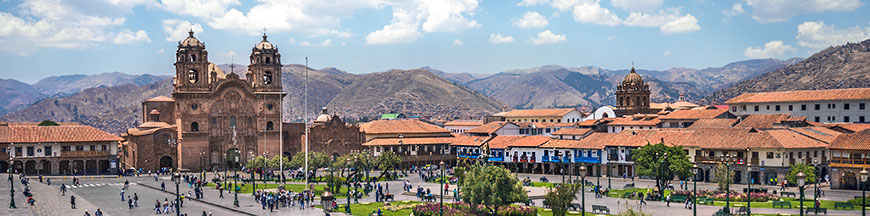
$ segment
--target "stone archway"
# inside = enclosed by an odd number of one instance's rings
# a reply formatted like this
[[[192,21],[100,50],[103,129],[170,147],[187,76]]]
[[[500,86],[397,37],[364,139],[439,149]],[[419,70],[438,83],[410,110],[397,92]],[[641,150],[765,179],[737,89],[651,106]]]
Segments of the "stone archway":
[[[98,171],[97,161],[95,160],[87,160],[85,164],[85,172],[88,174],[97,174],[99,170]]]
[[[9,166],[8,162],[4,161],[0,161],[0,173],[5,173],[9,171]]]
[[[159,161],[159,165],[158,170],[160,170],[163,168],[175,168],[172,157],[168,156],[162,156]]]
[[[63,175],[71,174],[70,163],[71,162],[67,160],[63,160],[59,162],[59,169],[60,173],[58,174],[65,174]]]
[[[99,172],[102,174],[107,174],[112,172],[108,169],[110,169],[110,165],[109,160],[99,160],[98,163]]]
[[[850,190],[858,189],[857,185],[858,185],[857,177],[856,173],[852,172],[843,172],[841,178],[841,185],[839,189],[852,189]]]
[[[51,162],[47,160],[43,160],[39,162],[42,166],[42,168],[40,170],[40,174],[45,175],[49,175],[53,174],[51,168]]]
[[[13,161],[12,168],[15,174],[16,173],[22,173],[24,170],[24,163],[21,161]]]
[[[26,161],[24,165],[24,173],[30,175],[37,174],[38,172],[36,166],[36,161]]]
[[[80,174],[84,173],[85,166],[84,161],[80,160],[74,160],[72,163],[72,172],[75,174]]]

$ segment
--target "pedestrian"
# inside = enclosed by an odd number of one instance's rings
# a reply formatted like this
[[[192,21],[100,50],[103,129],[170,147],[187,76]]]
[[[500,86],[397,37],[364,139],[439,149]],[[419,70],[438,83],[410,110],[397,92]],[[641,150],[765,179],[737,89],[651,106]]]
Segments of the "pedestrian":
[[[224,198],[223,191],[224,191],[224,187],[222,185],[218,185],[218,187],[220,194],[219,198]]]
[[[46,181],[48,186],[52,185],[51,184],[51,180],[50,179],[52,178],[47,178]]]
[[[101,210],[101,209],[98,208],[96,212],[93,214],[96,216],[103,216],[103,214]]]
[[[62,196],[65,196],[66,188],[65,184],[62,183],[61,188],[60,186],[61,193],[62,191]]]
[[[692,200],[691,197],[693,195],[689,195],[691,196],[687,197],[684,208],[689,209],[690,209],[691,201]]]
[[[163,190],[165,193],[165,182],[162,182],[161,185],[162,192]]]
[[[669,207],[670,205],[671,200],[670,197],[671,199],[670,193],[666,198],[666,206]]]
[[[84,216],[91,216],[87,210],[84,211]]]
[[[134,193],[133,200],[134,207],[138,207],[138,197],[137,193]]]
[[[125,190],[122,188],[120,193],[121,199],[121,201],[125,201],[125,196],[124,198],[125,194]]]
[[[75,196],[73,195],[72,194],[70,200],[71,204],[71,208],[73,209],[77,209],[76,208]]]
[[[129,198],[129,195],[127,200],[128,204],[128,209],[133,209],[133,203],[132,199]]]
[[[161,209],[160,206],[161,208],[161,204],[158,199],[157,201],[156,199],[155,208],[155,212],[156,214],[160,214],[162,213],[160,209]],[[156,176],[156,173],[155,174]]]

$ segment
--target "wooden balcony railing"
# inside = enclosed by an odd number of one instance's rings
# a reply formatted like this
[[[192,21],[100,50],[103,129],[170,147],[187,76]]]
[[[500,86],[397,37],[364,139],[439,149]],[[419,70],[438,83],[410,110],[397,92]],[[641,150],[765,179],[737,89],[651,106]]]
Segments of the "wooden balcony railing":
[[[59,155],[62,157],[84,157],[103,156],[110,156],[112,152],[108,151],[66,151],[68,152],[63,152]]]
[[[858,165],[870,164],[870,159],[864,159],[844,158],[833,158],[828,162],[833,163],[852,164],[860,164]]]

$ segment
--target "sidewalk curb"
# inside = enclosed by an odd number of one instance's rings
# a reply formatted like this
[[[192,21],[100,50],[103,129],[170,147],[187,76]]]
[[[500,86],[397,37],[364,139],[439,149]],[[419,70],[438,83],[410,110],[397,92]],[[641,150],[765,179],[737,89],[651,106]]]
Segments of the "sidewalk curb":
[[[258,215],[246,212],[236,209],[208,202],[197,199],[187,199],[189,200],[198,202],[203,203],[209,205],[227,210],[238,213],[251,216],[256,216]],[[139,183],[137,185],[163,192],[175,196],[176,194],[166,191],[164,191],[155,187],[145,184]]]

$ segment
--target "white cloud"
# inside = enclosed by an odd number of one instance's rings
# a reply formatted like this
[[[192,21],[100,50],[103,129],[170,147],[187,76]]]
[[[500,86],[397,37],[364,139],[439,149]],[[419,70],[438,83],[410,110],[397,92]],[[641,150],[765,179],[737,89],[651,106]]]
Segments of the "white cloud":
[[[516,6],[533,6],[541,4],[546,4],[550,1],[548,0],[523,0],[516,4]]]
[[[301,47],[302,46],[304,47],[307,46],[326,47],[329,47],[333,45],[331,39],[325,39],[323,42],[315,44],[311,43],[307,41],[303,41],[299,43]]]
[[[465,44],[461,41],[462,40],[457,39],[456,39],[451,43],[456,46],[461,46]]]
[[[163,20],[162,23],[163,29],[165,33],[165,40],[169,42],[177,42],[183,40],[189,36],[189,31],[192,30],[197,34],[203,33],[203,29],[201,25],[197,23],[192,23],[188,21],[169,19],[167,20]]]
[[[743,13],[746,11],[744,11],[742,3],[738,2],[735,2],[730,9],[724,9],[720,12],[723,14],[727,16],[735,16]]]
[[[291,37],[291,38],[288,39],[289,44],[296,44],[296,40],[295,39]]]
[[[864,40],[870,38],[870,26],[866,27],[855,26],[850,28],[837,29],[833,24],[831,25],[826,25],[821,21],[815,22],[804,22],[798,26],[798,34],[796,37],[800,46],[819,49],[829,47],[827,46],[841,45],[847,42],[855,42]]]
[[[511,43],[515,41],[513,37],[511,36],[504,36],[500,34],[491,34],[490,37],[490,42],[493,43]]]
[[[636,11],[652,11],[659,8],[663,4],[664,0],[612,0],[611,3],[614,7],[620,8],[625,10]]]
[[[608,9],[601,7],[599,3],[601,0],[596,0],[593,2],[584,2],[574,5],[572,11],[575,22],[586,23],[590,23],[603,25],[614,26],[618,25],[621,21],[617,15],[613,13]]]
[[[548,22],[546,18],[537,12],[526,12],[521,19],[514,19],[513,26],[524,28],[542,28],[547,26]]]
[[[229,59],[235,58],[233,57],[236,55],[237,55],[235,51],[229,50],[231,51],[228,51],[222,54],[224,58]]]
[[[393,8],[393,19],[390,24],[385,26],[380,30],[370,33],[366,37],[366,44],[379,44],[402,43],[409,43],[414,41],[423,36],[422,34],[418,29],[418,23],[412,13],[400,8]]]
[[[158,6],[170,12],[182,15],[186,15],[209,19],[212,18],[224,15],[227,11],[229,7],[233,6],[242,5],[238,0],[161,0]]]
[[[106,43],[116,43],[120,44],[150,41],[144,31],[126,29],[113,31],[112,29],[123,25],[126,21],[125,17],[116,15],[123,15],[135,2],[131,2],[127,5],[118,5],[99,3],[75,3],[44,0],[26,0],[14,7],[18,10],[15,14],[8,12],[0,12],[0,45],[0,51],[24,55],[29,55],[44,47],[66,49],[82,49],[101,46]]]
[[[156,53],[158,54],[162,54],[165,53],[165,49],[164,48],[160,48]]]
[[[671,51],[669,50],[667,50],[663,52],[664,57],[665,56],[669,56],[671,53]]]
[[[696,18],[690,14],[683,15],[677,10],[672,10],[666,11],[662,10],[655,14],[647,13],[632,12],[623,22],[626,26],[658,27],[659,27],[661,32],[665,34],[686,33],[696,31],[700,29],[700,27]]]
[[[793,53],[797,51],[797,49],[788,45],[786,45],[781,41],[771,41],[765,44],[763,48],[761,47],[757,48],[749,47],[744,51],[744,55],[749,58],[754,59],[777,58],[782,58],[787,57],[788,54]]]
[[[529,38],[532,43],[537,45],[552,44],[561,42],[566,41],[566,35],[562,34],[555,34],[550,31],[551,30],[547,30],[537,34],[536,36]]]
[[[136,32],[133,32],[129,30],[125,29],[115,35],[115,38],[113,39],[113,43],[118,44],[130,44],[142,42],[146,42],[150,43],[151,41],[147,34],[144,30],[140,30]]]
[[[782,22],[798,15],[834,11],[840,12],[845,11],[851,11],[863,5],[860,0],[779,0],[775,1],[769,0],[747,0],[747,5],[752,7],[753,11],[752,16],[754,20],[761,23]]]

